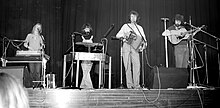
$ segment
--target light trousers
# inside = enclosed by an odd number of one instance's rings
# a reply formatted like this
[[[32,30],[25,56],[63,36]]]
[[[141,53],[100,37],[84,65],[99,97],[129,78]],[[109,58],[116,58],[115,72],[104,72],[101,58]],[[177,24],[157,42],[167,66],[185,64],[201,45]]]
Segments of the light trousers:
[[[83,73],[83,77],[81,83],[80,88],[93,88],[92,79],[91,81],[90,73],[93,63],[90,61],[83,61],[81,64]]]
[[[140,87],[139,83],[140,79],[140,60],[139,53],[132,48],[131,46],[126,43],[123,44],[123,49],[122,53],[124,66],[125,67],[126,79],[127,87],[130,88],[134,87],[135,88]]]

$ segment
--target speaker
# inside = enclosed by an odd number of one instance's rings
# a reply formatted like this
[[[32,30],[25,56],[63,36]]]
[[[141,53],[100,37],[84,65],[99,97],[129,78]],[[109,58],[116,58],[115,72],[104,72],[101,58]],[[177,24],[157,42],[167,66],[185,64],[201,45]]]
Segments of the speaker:
[[[187,88],[189,73],[187,70],[187,68],[169,68],[161,67],[159,68],[154,68],[153,70],[154,74],[153,85],[153,89],[159,89],[159,81],[160,81],[161,87],[160,89],[175,88]]]
[[[0,67],[0,73],[3,72],[13,76],[16,78],[17,78],[18,82],[19,80],[20,82],[23,86],[23,80],[24,70],[25,66],[10,66],[6,67]]]

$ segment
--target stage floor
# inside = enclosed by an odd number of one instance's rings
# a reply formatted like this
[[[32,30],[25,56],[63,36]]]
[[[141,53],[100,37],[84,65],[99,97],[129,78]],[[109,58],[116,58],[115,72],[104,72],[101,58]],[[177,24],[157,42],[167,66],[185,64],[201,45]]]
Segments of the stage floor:
[[[150,89],[152,90],[145,89],[80,89],[63,89],[59,88],[55,89],[43,89],[35,88],[37,89],[27,88],[29,96],[30,106],[32,108],[71,108],[92,107],[96,107],[94,108],[101,107],[99,108],[108,107],[131,107],[158,108],[165,107],[174,108],[178,107],[183,108],[189,107],[193,108],[197,107],[200,108],[205,107],[203,108],[220,106],[217,100],[220,96],[220,89],[213,88],[211,89]]]

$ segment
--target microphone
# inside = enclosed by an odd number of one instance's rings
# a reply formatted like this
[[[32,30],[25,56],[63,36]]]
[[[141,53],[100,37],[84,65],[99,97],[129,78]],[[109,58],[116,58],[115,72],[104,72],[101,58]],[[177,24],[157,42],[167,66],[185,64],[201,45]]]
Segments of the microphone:
[[[81,35],[83,34],[78,32],[74,32],[70,35],[73,36],[77,35]]]
[[[111,39],[114,40],[119,40],[117,37],[113,36],[111,36]]]
[[[19,50],[21,50],[19,46],[17,46],[15,47]]]
[[[184,25],[191,25],[191,24],[187,22],[183,22]]]
[[[192,24],[191,16],[189,16],[189,24]]]
[[[82,35],[82,33],[76,32],[73,33],[75,34]]]
[[[43,35],[40,35],[42,39],[43,43],[42,42],[42,47],[45,48],[45,40]]]
[[[113,23],[104,35],[105,39],[107,37],[109,33],[113,30],[114,26],[114,25]]]
[[[160,20],[169,21],[169,18],[160,18],[162,19]]]
[[[42,32],[39,28],[39,26],[37,29],[40,35]]]
[[[45,41],[44,36],[42,35],[40,35],[43,41]]]

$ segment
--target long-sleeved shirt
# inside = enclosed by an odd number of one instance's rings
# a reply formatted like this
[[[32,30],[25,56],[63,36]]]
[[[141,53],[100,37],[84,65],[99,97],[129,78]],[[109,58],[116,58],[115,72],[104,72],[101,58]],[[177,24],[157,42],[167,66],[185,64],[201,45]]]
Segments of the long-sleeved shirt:
[[[43,41],[40,35],[28,34],[25,40],[24,46],[28,48],[29,50],[34,51],[40,51],[42,49]]]
[[[141,37],[141,35],[146,43],[146,39],[145,34],[143,28],[139,25],[135,24],[138,26],[134,26],[133,24],[133,26],[129,23],[128,25],[126,24],[123,25],[120,30],[116,35],[117,38],[126,38],[126,36],[129,36],[131,31],[132,31],[133,28],[133,30],[136,34],[136,35]]]

